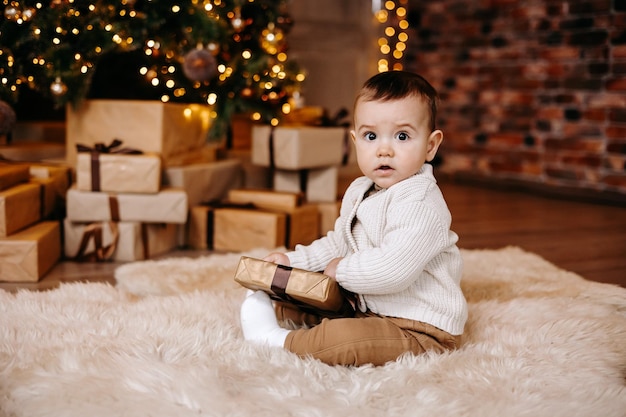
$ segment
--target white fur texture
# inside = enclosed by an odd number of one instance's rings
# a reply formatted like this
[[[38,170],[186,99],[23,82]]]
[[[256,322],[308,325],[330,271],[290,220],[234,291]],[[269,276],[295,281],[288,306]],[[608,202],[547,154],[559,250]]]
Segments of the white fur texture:
[[[362,417],[399,416],[539,416],[562,417],[583,416],[624,417],[626,413],[626,289],[588,281],[560,269],[533,254],[511,247],[495,251],[463,251],[465,270],[463,287],[471,307],[462,349],[443,355],[405,356],[382,367],[332,367],[311,359],[301,359],[279,348],[256,347],[243,340],[238,322],[238,307],[245,291],[232,281],[239,254],[213,255],[195,259],[179,258],[126,264],[116,270],[117,288],[101,284],[67,284],[54,291],[9,293],[0,291],[0,412],[2,416],[177,416],[293,416],[309,417],[356,416]],[[261,257],[266,251],[246,254]]]

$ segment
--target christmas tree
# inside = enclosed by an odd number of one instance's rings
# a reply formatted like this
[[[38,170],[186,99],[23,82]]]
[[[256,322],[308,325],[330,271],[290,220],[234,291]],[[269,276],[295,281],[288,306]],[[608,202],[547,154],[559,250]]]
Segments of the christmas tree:
[[[234,113],[246,113],[256,120],[277,124],[281,115],[290,111],[290,100],[304,78],[296,63],[288,59],[286,37],[293,23],[285,8],[287,0],[48,0],[3,0],[5,18],[0,25],[0,99],[16,103],[22,88],[32,89],[51,99],[58,108],[69,104],[77,107],[86,98],[154,99],[166,102],[205,103],[213,107],[212,137],[220,137],[225,133]]]

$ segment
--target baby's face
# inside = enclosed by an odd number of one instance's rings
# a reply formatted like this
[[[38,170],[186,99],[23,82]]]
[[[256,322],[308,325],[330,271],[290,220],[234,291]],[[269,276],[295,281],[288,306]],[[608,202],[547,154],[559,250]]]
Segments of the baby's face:
[[[419,96],[411,96],[405,98],[389,101],[358,101],[355,110],[354,129],[351,133],[355,147],[359,166],[364,175],[371,179],[380,187],[387,188],[417,173],[425,162],[433,160],[444,134],[439,130],[431,131],[429,127],[430,114],[428,106],[425,100]]]

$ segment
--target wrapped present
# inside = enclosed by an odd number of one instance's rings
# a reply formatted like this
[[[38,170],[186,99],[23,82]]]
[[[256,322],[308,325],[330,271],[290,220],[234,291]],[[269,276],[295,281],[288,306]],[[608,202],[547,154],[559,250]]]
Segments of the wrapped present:
[[[317,206],[310,204],[306,204],[286,210],[266,210],[258,208],[251,204],[233,205],[203,205],[192,207],[190,211],[190,219],[188,223],[188,243],[192,248],[242,251],[262,247],[270,249],[280,246],[292,248],[297,244],[308,244],[319,238],[319,212]]]
[[[234,159],[229,159],[210,163],[196,164],[178,167],[172,167],[166,168],[163,174],[163,183],[168,186],[180,188],[186,191],[188,198],[188,203],[190,207],[209,202],[222,200],[227,194],[229,189],[240,185],[242,180],[241,175],[241,165],[239,161]]]
[[[72,183],[72,172],[70,168],[66,166],[41,164],[37,163],[30,165],[30,169],[31,183],[39,184],[40,188],[41,206],[41,218],[48,220],[61,220],[65,215],[65,198],[67,191]]]
[[[168,252],[177,246],[177,228],[176,224],[156,223],[124,222],[104,222],[82,223],[71,222],[67,217],[64,221],[64,249],[65,257],[79,261],[133,261],[147,259]]]
[[[274,170],[274,188],[276,191],[297,192],[301,192],[305,194],[307,202],[332,202],[337,200],[338,188],[338,166],[330,166],[324,168],[301,170],[297,171],[283,170]]]
[[[168,166],[170,158],[190,153],[204,147],[210,125],[210,106],[195,104],[163,103],[159,101],[129,100],[91,99],[84,101],[80,108],[67,107],[66,160],[73,167],[76,163],[76,144],[80,143],[89,146],[99,143],[107,143],[116,138],[122,140],[127,147],[139,149],[149,153],[157,153],[162,157],[164,166]]]
[[[344,292],[334,279],[321,273],[302,270],[249,257],[242,256],[235,273],[234,280],[241,285],[252,290],[260,290],[266,292],[274,299],[289,302],[304,308],[309,307],[326,312],[334,312],[340,315],[348,315],[352,310]]]
[[[304,198],[303,194],[299,192],[284,192],[264,189],[244,188],[235,188],[228,191],[227,200],[232,203],[239,204],[252,204],[259,208],[265,209],[290,210],[302,205]]]
[[[25,164],[7,163],[0,163],[0,191],[10,188],[21,183],[27,182],[30,177],[29,170],[29,166]]]
[[[155,193],[159,191],[161,183],[161,158],[156,154],[144,153],[137,150],[126,148],[121,148],[121,141],[113,141],[110,145],[91,148],[77,145],[78,150],[76,168],[76,186],[78,190],[89,191],[98,191],[128,193]]]
[[[48,272],[58,261],[61,255],[61,237],[59,221],[43,221],[10,236],[0,240],[0,280],[12,282],[36,282]]]
[[[339,200],[334,202],[324,203],[316,203],[317,208],[320,215],[319,226],[319,235],[322,236],[326,235],[329,231],[334,230],[335,223],[340,213],[341,202]]]
[[[80,191],[73,187],[67,191],[67,218],[75,222],[114,221],[132,221],[150,223],[185,223],[187,219],[188,206],[187,201],[187,195],[183,190],[175,188],[163,188],[160,192],[152,194],[120,194],[101,192]]]
[[[213,212],[213,249],[224,251],[244,251],[259,248],[272,248],[284,246],[286,234],[287,216],[283,213],[249,209],[231,208],[215,208]]]
[[[254,126],[252,132],[252,152],[251,159],[253,164],[272,167],[285,170],[294,170],[323,167],[340,164],[342,162],[348,139],[346,135],[346,129],[342,127],[315,127],[311,126],[289,127]]]
[[[0,192],[0,237],[6,237],[40,220],[41,212],[41,208],[40,185],[35,183],[23,183]]]

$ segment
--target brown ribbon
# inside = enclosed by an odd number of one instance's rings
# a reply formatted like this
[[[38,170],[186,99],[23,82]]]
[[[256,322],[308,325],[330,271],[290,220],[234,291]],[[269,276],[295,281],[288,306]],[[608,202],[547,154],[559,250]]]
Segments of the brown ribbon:
[[[149,249],[148,230],[148,226],[147,224],[142,222],[140,225],[140,228],[143,251],[143,256],[145,260],[149,259],[149,253],[150,253]]]
[[[80,262],[87,261],[105,261],[110,260],[117,248],[117,244],[119,239],[119,231],[117,223],[113,222],[107,222],[111,231],[112,237],[112,243],[107,246],[103,246],[103,234],[102,225],[103,223],[98,222],[96,223],[92,223],[85,226],[77,254],[73,259]],[[86,253],[88,245],[92,239],[94,243],[94,248],[93,252]]]
[[[77,152],[91,152],[91,175],[92,191],[100,191],[100,164],[99,157],[101,153],[111,154],[139,155],[144,153],[140,150],[131,148],[120,148],[123,142],[119,139],[115,139],[108,145],[100,142],[91,147],[81,144],[76,144]]]
[[[110,214],[111,220],[116,222],[122,220],[120,219],[119,208],[119,203],[117,197],[114,195],[109,195],[109,202]]]
[[[283,265],[277,264],[276,267],[270,288],[274,293],[282,298],[286,297],[286,289],[292,269],[291,267]]]
[[[211,208],[210,210],[207,210],[206,229],[206,239],[207,249],[212,250],[214,243],[214,235],[213,231],[214,221],[214,209],[219,208],[232,208],[249,209],[253,209],[257,207],[252,203],[234,203],[214,201],[202,204]]]

